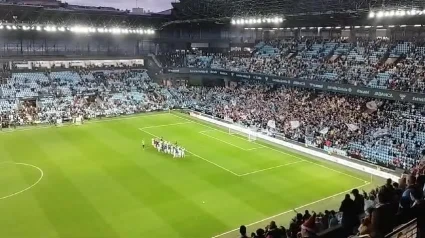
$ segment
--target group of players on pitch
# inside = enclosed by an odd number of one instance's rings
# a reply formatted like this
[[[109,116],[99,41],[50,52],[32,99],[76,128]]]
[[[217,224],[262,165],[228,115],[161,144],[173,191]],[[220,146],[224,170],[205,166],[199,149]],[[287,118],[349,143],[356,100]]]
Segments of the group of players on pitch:
[[[166,141],[162,139],[152,138],[152,146],[158,150],[158,152],[160,152],[172,155],[174,159],[175,158],[184,158],[185,156],[185,148],[182,147],[177,145],[177,143],[173,144],[170,142]]]

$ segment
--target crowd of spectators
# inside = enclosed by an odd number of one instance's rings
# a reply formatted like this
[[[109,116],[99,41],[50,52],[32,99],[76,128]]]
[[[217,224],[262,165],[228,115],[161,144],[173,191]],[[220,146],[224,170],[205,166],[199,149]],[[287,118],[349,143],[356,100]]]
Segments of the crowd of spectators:
[[[302,39],[293,39],[277,40],[259,43],[250,54],[243,54],[232,52],[225,54],[216,54],[185,52],[161,55],[160,58],[164,67],[191,67],[221,69],[241,72],[258,73],[286,77],[360,85],[374,88],[400,90],[425,93],[424,76],[425,78],[424,61],[425,48],[422,42],[395,42],[381,39],[373,40],[365,40],[359,39],[355,42],[348,43],[343,40]]]
[[[407,170],[418,165],[425,149],[425,125],[423,119],[425,109],[422,105],[417,105],[387,101],[378,101],[370,98],[346,96],[338,94],[307,90],[262,83],[243,82],[231,87],[200,87],[180,88],[178,92],[179,104],[188,107],[207,113],[220,118],[238,123],[256,130],[279,135],[285,139],[292,140],[320,148],[331,148],[341,151],[345,151],[347,155],[387,167]],[[271,121],[273,126],[269,126]]]
[[[93,71],[81,69],[77,71],[34,73],[16,73],[6,84],[2,84],[0,88],[0,120],[3,127],[45,123],[56,123],[58,118],[66,121],[76,117],[81,116],[87,119],[97,117],[124,115],[153,110],[164,109],[172,106],[172,101],[166,99],[167,95],[162,92],[162,88],[151,80],[145,71],[141,70],[97,70]]]
[[[425,237],[425,203],[424,196],[425,174],[418,177],[412,175],[401,178],[399,182],[394,182],[390,179],[387,180],[385,185],[372,190],[367,194],[364,190],[362,193],[357,189],[352,189],[351,194],[346,194],[340,206],[338,211],[325,211],[320,213],[310,212],[307,209],[304,214],[297,213],[296,217],[292,219],[287,229],[282,226],[278,227],[274,221],[264,228],[258,228],[255,232],[251,233],[250,237],[255,238],[292,238],[318,237],[321,233],[330,232],[337,227],[341,228],[340,237],[384,237],[398,227],[414,219],[417,219],[418,232],[417,237]],[[239,231],[242,238],[248,238],[247,227],[241,226]]]

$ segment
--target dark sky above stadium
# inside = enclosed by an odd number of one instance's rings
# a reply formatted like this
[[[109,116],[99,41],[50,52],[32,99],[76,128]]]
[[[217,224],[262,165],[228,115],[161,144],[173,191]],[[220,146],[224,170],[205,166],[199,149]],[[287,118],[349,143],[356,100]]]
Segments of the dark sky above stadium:
[[[127,9],[131,10],[132,8],[136,7],[136,0],[67,0],[66,2],[73,4],[93,6],[101,6],[112,7],[124,10]],[[138,0],[138,7],[145,8],[143,9],[154,11],[152,12],[157,12],[169,9],[171,8],[171,2],[176,1],[174,0]]]

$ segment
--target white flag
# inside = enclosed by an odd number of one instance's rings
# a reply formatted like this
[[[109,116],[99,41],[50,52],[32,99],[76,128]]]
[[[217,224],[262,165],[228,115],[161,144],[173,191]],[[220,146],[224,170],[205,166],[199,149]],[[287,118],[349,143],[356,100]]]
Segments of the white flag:
[[[276,128],[276,124],[274,120],[269,120],[267,124],[268,127],[272,128]]]
[[[323,135],[324,135],[328,133],[329,129],[329,127],[326,127],[324,128],[319,132]]]
[[[300,122],[298,121],[290,121],[291,129],[295,129],[299,127],[300,127]]]
[[[386,129],[380,129],[376,130],[373,134],[373,138],[374,136],[375,138],[387,135],[389,135],[389,133],[388,129],[384,128]]]
[[[349,130],[351,131],[355,131],[359,129],[359,127],[357,125],[353,124],[346,124]]]

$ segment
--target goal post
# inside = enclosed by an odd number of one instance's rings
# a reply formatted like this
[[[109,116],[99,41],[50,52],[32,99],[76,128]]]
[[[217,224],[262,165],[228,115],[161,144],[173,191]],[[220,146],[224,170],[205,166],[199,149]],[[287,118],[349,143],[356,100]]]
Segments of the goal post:
[[[245,138],[249,141],[256,141],[257,137],[257,135],[255,131],[252,131],[248,129],[244,132],[242,132],[239,130],[235,130],[231,128],[228,128],[228,134],[230,135],[234,135],[239,136]]]

